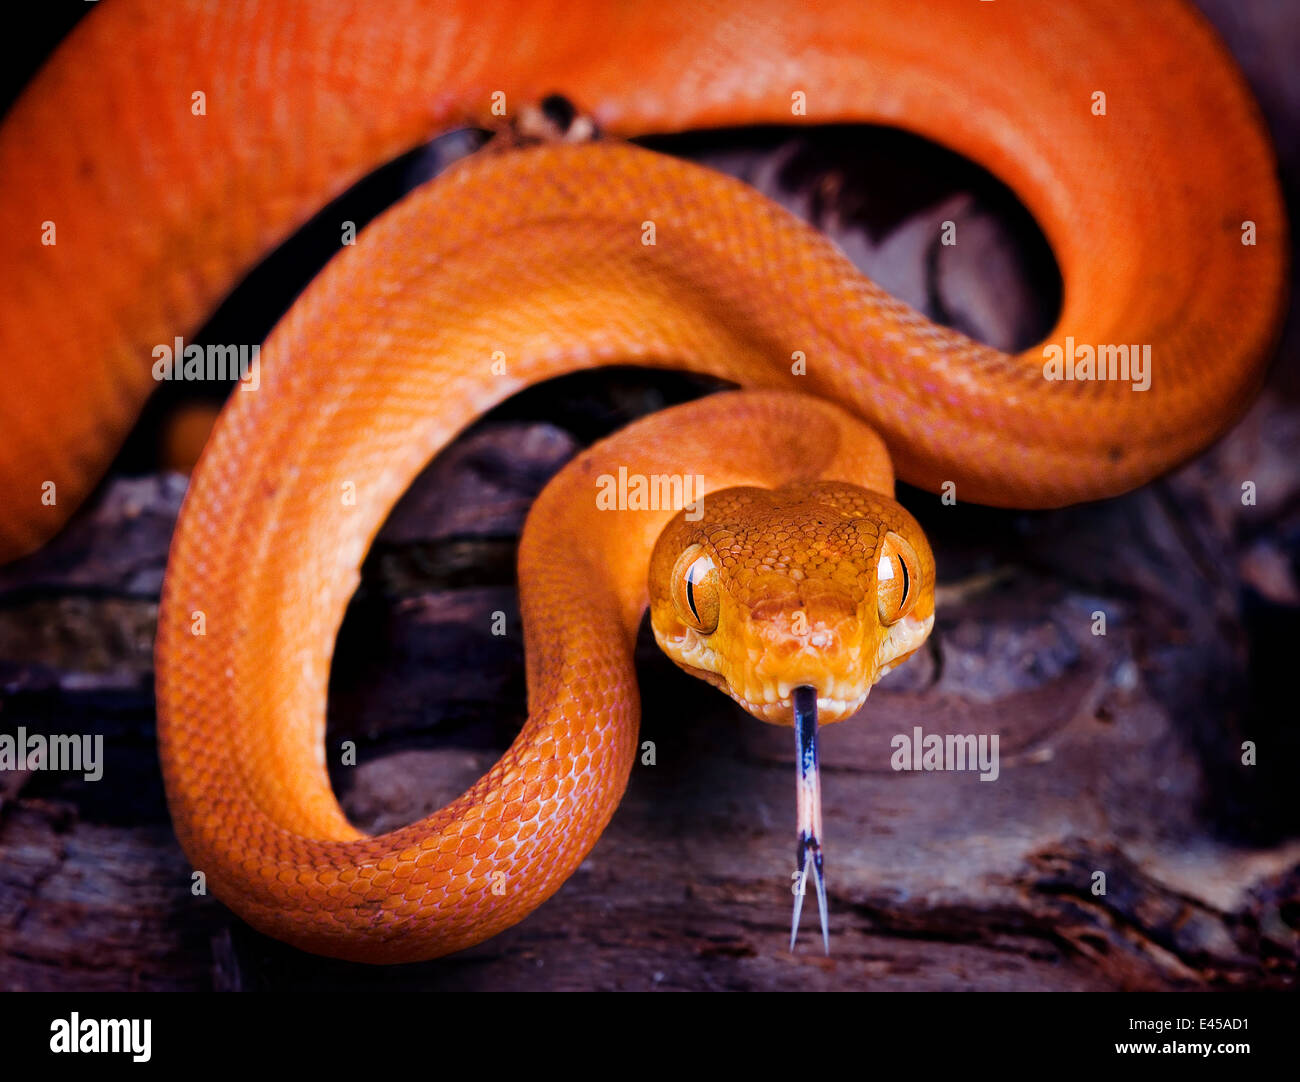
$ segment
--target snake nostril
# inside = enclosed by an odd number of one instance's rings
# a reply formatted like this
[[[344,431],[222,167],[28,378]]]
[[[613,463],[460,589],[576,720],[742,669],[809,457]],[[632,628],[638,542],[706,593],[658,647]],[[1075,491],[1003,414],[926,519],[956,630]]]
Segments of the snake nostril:
[[[575,105],[566,97],[560,94],[554,93],[545,97],[540,103],[540,109],[547,119],[557,128],[560,133],[567,133],[577,117],[578,111]]]

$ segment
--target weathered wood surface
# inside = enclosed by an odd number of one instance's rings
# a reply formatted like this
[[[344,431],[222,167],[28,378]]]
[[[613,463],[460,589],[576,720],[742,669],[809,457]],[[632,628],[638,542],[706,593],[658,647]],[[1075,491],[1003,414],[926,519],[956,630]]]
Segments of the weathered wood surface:
[[[166,546],[184,483],[163,474],[115,478],[52,547],[0,572],[0,729],[104,734],[107,756],[103,781],[0,771],[0,987],[8,989],[561,989],[1044,989],[1294,987],[1300,962],[1300,733],[1292,688],[1299,617],[1300,434],[1294,321],[1264,399],[1216,450],[1169,478],[1110,503],[1050,513],[993,512],[903,490],[936,546],[943,596],[930,649],[881,683],[860,718],[825,730],[823,756],[833,956],[821,958],[808,912],[800,951],[786,953],[793,849],[792,741],[678,671],[642,636],[643,739],[655,741],[656,765],[635,767],[624,803],[586,863],[548,904],[503,936],[447,960],[382,970],[312,958],[251,932],[213,899],[191,897],[189,869],[170,831],[154,749],[151,642]],[[344,625],[332,677],[329,747],[356,740],[361,765],[334,768],[335,785],[352,820],[374,831],[413,821],[459,793],[486,769],[519,729],[526,700],[512,555],[531,496],[579,446],[625,419],[701,389],[687,379],[626,374],[573,378],[531,392],[474,429],[428,470],[384,529]],[[859,227],[889,202],[856,173],[908,167],[932,175],[930,158],[884,138],[830,167],[818,138],[760,151],[715,140],[700,154],[749,176],[836,233],[853,255],[899,293],[996,343],[1032,340],[1052,314],[1034,250],[1011,245],[996,191],[920,193],[901,183],[892,226]],[[1260,87],[1294,192],[1297,98],[1280,80],[1296,28],[1262,10],[1256,19],[1221,21]],[[956,773],[901,774],[890,769],[890,737],[919,726],[928,732],[1000,733],[1002,773],[995,783]],[[974,242],[933,258],[935,223],[951,217]],[[1243,740],[1256,743],[1258,765],[1241,765]],[[491,613],[507,613],[507,635],[491,634]],[[1242,506],[1242,482],[1257,485],[1258,504]],[[1093,635],[1094,611],[1107,613],[1107,634]],[[1105,872],[1107,893],[1093,894],[1094,873]]]

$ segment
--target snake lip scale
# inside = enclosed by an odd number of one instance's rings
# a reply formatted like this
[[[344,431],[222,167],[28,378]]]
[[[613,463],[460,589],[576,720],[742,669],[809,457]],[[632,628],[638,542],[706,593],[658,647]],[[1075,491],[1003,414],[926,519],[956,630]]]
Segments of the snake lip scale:
[[[628,5],[394,0],[394,4],[104,0],[80,21],[0,124],[0,431],[0,561],[31,552],[59,529],[104,473],[155,384],[150,351],[194,331],[249,269],[330,199],[380,164],[454,127],[512,124],[515,133],[418,188],[344,244],[261,345],[257,388],[231,396],[205,441],[171,544],[155,647],[160,763],[177,838],[216,895],[252,926],[308,951],[375,964],[429,959],[476,944],[527,917],[572,875],[615,813],[636,758],[640,702],[631,650],[644,613],[669,657],[795,738],[797,846],[793,946],[809,876],[830,949],[816,734],[859,708],[875,682],[922,646],[934,623],[935,564],[923,530],[894,497],[895,480],[996,507],[1054,508],[1129,491],[1198,453],[1231,426],[1259,389],[1283,317],[1289,239],[1272,149],[1251,92],[1210,26],[1181,0],[1061,0],[1048,4],[832,0],[810,7],[774,0],[699,9],[683,0]],[[742,388],[648,416],[579,455],[546,486],[528,516],[517,557],[530,712],[515,742],[475,786],[424,820],[372,838],[349,823],[329,785],[323,729],[331,650],[367,548],[411,478],[474,419],[524,386],[611,363],[697,371]],[[625,142],[632,137],[730,125],[866,123],[903,128],[950,147],[1007,181],[1042,227],[1063,271],[1063,308],[1046,343],[1133,344],[1143,371],[1104,381],[1087,365],[1047,370],[1043,345],[1012,356],[935,325],[861,275],[831,242],[740,182]],[[699,509],[603,510],[593,494],[615,472],[705,478]]]

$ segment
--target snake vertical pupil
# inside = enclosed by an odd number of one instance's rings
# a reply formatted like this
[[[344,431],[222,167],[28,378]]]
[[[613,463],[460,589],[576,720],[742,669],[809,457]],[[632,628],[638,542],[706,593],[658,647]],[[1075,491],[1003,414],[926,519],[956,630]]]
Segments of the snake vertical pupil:
[[[672,597],[680,620],[694,629],[705,634],[711,634],[717,627],[719,610],[718,575],[714,562],[700,544],[688,546],[678,558],[673,575]]]
[[[914,551],[906,539],[890,530],[885,537],[877,568],[877,603],[879,618],[885,626],[894,623],[903,617],[909,609],[912,598],[913,576],[918,565]]]

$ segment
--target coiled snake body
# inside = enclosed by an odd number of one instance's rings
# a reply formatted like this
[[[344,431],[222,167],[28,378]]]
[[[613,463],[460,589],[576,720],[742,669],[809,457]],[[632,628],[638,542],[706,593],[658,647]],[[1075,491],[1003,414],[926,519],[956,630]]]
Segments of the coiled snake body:
[[[1171,0],[1128,2],[734,4],[206,3],[105,0],[71,34],[0,127],[0,246],[3,373],[0,558],[26,553],[54,531],[97,480],[151,387],[150,350],[195,327],[245,270],[325,201],[376,164],[454,125],[492,122],[494,101],[512,111],[560,90],[612,137],[741,123],[868,122],[908,128],[966,154],[1009,182],[1042,226],[1061,264],[1066,291],[1053,342],[1151,345],[1151,389],[1116,380],[1045,380],[1042,348],[1011,357],[931,324],[860,276],[830,243],[736,181],[610,139],[478,155],[414,193],[366,229],[308,288],[263,347],[260,389],[233,393],[196,471],[173,543],[156,645],[160,746],[169,802],[181,844],[217,894],[252,925],[306,949],[366,961],[410,961],[464,948],[518,921],[554,892],[588,852],[618,804],[634,759],[638,704],[630,644],[648,601],[657,638],[673,657],[773,723],[849,715],[879,676],[917,647],[933,621],[933,563],[923,535],[892,497],[893,474],[932,490],[952,481],[961,500],[1039,508],[1121,493],[1189,457],[1231,424],[1257,389],[1281,317],[1287,237],[1272,155],[1253,100],[1225,51],[1199,16]],[[724,395],[649,418],[577,459],[538,499],[520,547],[530,717],[511,749],[473,789],[426,820],[376,838],[349,825],[330,788],[322,752],[329,656],[367,544],[415,473],[469,421],[524,386],[564,372],[615,362],[699,370],[763,392]],[[612,463],[634,473],[703,475],[703,515],[597,509],[595,477]],[[801,764],[800,853],[818,861],[815,779]]]

